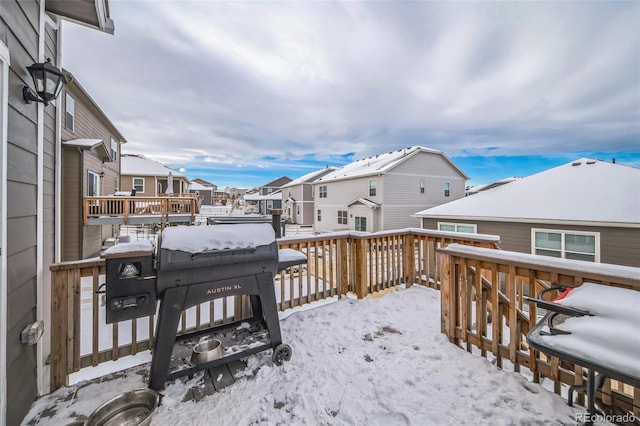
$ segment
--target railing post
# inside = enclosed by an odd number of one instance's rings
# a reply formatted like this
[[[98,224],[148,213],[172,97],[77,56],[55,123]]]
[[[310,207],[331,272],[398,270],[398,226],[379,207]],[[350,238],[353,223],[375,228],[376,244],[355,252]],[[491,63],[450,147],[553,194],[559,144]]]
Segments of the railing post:
[[[349,267],[348,262],[349,257],[348,254],[348,247],[346,238],[342,238],[337,241],[337,263],[338,277],[337,275],[338,283],[338,293],[339,297],[347,294],[348,290]]]
[[[413,234],[403,235],[403,261],[404,275],[403,279],[407,288],[413,285],[416,275],[415,241],[415,237]]]
[[[367,295],[366,280],[366,240],[359,238],[353,240],[355,247],[355,284],[356,292],[358,299],[363,298]]]
[[[51,351],[50,386],[52,392],[64,386],[67,386],[68,373],[67,368],[68,351],[67,343],[69,339],[69,321],[68,312],[69,308],[68,285],[68,272],[64,270],[57,270],[52,273],[51,318],[52,323],[51,330]]]
[[[442,254],[441,259],[441,285],[440,289],[441,293],[441,332],[447,335],[452,344],[455,340],[455,322],[456,318],[455,303],[457,297],[456,290],[456,282],[457,278],[455,272],[455,262],[451,255],[446,254]]]

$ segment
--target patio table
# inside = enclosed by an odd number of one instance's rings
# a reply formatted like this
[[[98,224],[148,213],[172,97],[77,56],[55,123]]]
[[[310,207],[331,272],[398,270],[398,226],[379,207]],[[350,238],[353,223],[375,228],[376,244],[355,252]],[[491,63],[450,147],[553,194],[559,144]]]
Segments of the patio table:
[[[596,413],[595,406],[596,390],[609,378],[640,388],[640,291],[589,283],[585,283],[579,287],[573,288],[562,298],[551,302],[542,299],[542,293],[532,300],[547,312],[543,317],[526,336],[528,342],[534,349],[582,367],[587,370],[587,401],[588,421],[584,424],[591,424]],[[575,387],[570,387],[568,404],[572,405],[572,395]]]

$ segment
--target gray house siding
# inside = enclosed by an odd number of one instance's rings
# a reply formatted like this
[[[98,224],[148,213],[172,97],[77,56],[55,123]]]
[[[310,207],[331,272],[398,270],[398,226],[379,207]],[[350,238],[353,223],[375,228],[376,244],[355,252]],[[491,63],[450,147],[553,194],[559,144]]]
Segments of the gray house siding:
[[[636,228],[601,227],[570,225],[544,224],[538,223],[525,223],[469,220],[459,219],[454,220],[446,219],[423,218],[423,228],[430,229],[437,229],[438,222],[477,224],[477,233],[496,235],[500,236],[500,249],[525,253],[531,253],[531,229],[533,228],[600,233],[600,262],[627,266],[640,267],[640,229]]]
[[[7,425],[15,425],[20,423],[38,393],[36,347],[20,344],[20,333],[24,327],[37,319],[38,285],[37,276],[38,266],[37,229],[41,226],[44,243],[42,247],[42,270],[47,271],[54,258],[55,238],[54,213],[55,183],[55,105],[50,105],[44,108],[43,148],[42,165],[38,164],[37,119],[38,104],[25,104],[22,98],[22,86],[33,84],[26,67],[38,61],[39,27],[39,4],[34,1],[24,1],[2,0],[0,4],[0,37],[9,49],[10,55],[7,150],[7,193],[9,201],[7,205],[7,280],[8,284],[7,305],[7,347],[0,350],[6,350],[7,370]],[[56,64],[56,32],[48,28],[45,37],[45,54]],[[42,174],[42,224],[38,225],[38,172]],[[44,272],[41,285],[43,290],[49,287],[50,275]]]

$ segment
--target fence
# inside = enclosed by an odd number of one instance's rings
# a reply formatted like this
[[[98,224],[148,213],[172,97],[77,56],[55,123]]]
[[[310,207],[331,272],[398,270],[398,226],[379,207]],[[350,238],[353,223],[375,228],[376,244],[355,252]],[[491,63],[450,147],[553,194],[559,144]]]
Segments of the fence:
[[[472,249],[458,245],[451,245],[440,251],[442,264],[441,297],[441,329],[453,343],[481,356],[494,358],[498,367],[503,368],[510,364],[515,372],[520,372],[523,367],[530,371],[535,382],[547,377],[553,381],[555,393],[560,393],[562,384],[570,385],[583,385],[583,368],[540,353],[528,347],[525,336],[538,320],[538,314],[535,302],[525,300],[524,296],[536,294],[554,283],[571,286],[578,286],[585,282],[592,282],[606,285],[640,290],[640,272],[637,268],[604,266],[585,262],[577,262],[576,266],[554,259],[494,250]],[[599,395],[604,403],[624,412],[633,412],[636,418],[640,418],[640,390],[616,381],[607,381]],[[578,403],[584,404],[583,395],[579,395]]]
[[[401,284],[419,283],[439,289],[438,278],[440,274],[437,248],[453,243],[495,248],[498,238],[493,236],[462,234],[414,229],[369,234],[350,232],[327,234],[312,237],[280,239],[278,248],[294,248],[304,253],[308,260],[306,264],[290,268],[277,275],[274,282],[279,311],[324,299],[341,296],[353,291],[360,299],[368,294]],[[57,263],[51,266],[52,278],[52,332],[51,353],[51,391],[68,384],[69,375],[82,369],[153,348],[155,316],[106,325],[101,299],[95,290],[104,282],[105,262],[101,259]],[[239,320],[246,314],[246,304],[241,297],[229,297],[198,305],[183,312],[179,328],[179,334]]]

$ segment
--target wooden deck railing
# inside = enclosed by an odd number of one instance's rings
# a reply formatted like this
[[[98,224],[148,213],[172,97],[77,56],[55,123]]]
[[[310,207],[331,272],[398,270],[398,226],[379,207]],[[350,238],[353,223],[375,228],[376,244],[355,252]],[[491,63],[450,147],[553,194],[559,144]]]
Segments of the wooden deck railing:
[[[129,223],[129,218],[137,216],[158,216],[161,222],[164,217],[164,222],[168,222],[169,216],[177,214],[186,215],[190,215],[190,222],[193,223],[195,219],[195,214],[198,213],[198,206],[197,197],[192,194],[182,194],[178,196],[160,196],[156,197],[126,196],[118,196],[84,197],[84,215],[83,224],[87,225],[90,218],[122,218],[124,224]]]
[[[552,379],[556,393],[560,393],[562,384],[570,386],[583,384],[583,368],[549,357],[530,348],[526,341],[526,335],[539,318],[535,303],[525,300],[524,296],[536,294],[554,283],[575,286],[588,282],[633,289],[640,291],[640,269],[584,262],[569,262],[558,259],[495,250],[471,249],[465,246],[451,245],[440,251],[442,264],[441,297],[441,329],[453,343],[481,356],[494,359],[498,367],[505,368],[508,364],[518,373],[523,368],[528,369],[536,383],[545,378]],[[636,418],[640,418],[640,389],[608,380],[600,395],[604,403],[627,412],[633,412]],[[579,395],[578,403],[584,404],[583,395]]]
[[[303,238],[286,238],[278,241],[279,248],[292,248],[302,251],[308,258],[307,264],[291,268],[274,278],[278,309],[283,310],[322,299],[339,297],[351,291],[359,297],[397,285],[418,283],[435,288],[439,288],[440,264],[436,249],[454,242],[474,246],[497,248],[498,237],[411,229],[370,234],[343,232]],[[69,375],[84,368],[150,349],[153,345],[155,316],[107,325],[101,299],[96,291],[105,280],[105,261],[97,259],[58,263],[51,266],[52,278],[52,322],[51,381],[52,391],[68,384]],[[231,297],[201,304],[184,311],[179,328],[179,334],[237,320],[246,315],[246,304],[241,297]]]

